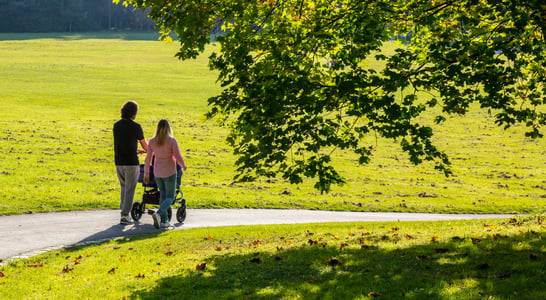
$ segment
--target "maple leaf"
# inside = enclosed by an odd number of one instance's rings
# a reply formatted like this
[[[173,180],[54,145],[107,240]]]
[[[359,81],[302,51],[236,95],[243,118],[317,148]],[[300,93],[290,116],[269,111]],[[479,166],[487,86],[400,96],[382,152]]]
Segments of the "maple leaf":
[[[201,263],[196,265],[196,270],[204,270],[206,267],[206,263]]]

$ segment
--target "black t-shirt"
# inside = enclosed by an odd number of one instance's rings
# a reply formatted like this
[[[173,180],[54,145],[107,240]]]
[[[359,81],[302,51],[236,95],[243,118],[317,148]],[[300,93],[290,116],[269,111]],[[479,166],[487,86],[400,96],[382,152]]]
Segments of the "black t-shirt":
[[[144,139],[143,130],[139,124],[130,119],[121,119],[114,124],[113,130],[114,140],[115,162],[116,165],[139,165],[139,161],[137,153],[138,145],[138,141]]]

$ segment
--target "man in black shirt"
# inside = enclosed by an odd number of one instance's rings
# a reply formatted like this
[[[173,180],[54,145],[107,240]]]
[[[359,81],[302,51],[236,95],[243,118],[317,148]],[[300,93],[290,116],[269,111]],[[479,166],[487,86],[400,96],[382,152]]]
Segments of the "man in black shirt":
[[[144,137],[143,131],[140,125],[134,121],[138,110],[138,104],[133,101],[128,101],[121,107],[121,119],[115,123],[113,129],[114,141],[115,161],[116,169],[121,188],[121,194],[120,203],[121,215],[120,224],[127,225],[132,223],[129,214],[132,207],[135,191],[139,176],[140,171],[138,154],[147,152],[147,143]],[[144,150],[138,150],[138,143],[139,143]]]

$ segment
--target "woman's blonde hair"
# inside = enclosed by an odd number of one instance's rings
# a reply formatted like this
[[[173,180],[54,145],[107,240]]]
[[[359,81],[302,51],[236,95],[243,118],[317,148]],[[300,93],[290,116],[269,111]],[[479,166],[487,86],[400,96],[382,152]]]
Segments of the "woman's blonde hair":
[[[158,146],[160,146],[164,144],[167,139],[167,137],[171,137],[172,135],[172,130],[168,120],[164,119],[161,119],[158,123],[155,136],[156,137]]]

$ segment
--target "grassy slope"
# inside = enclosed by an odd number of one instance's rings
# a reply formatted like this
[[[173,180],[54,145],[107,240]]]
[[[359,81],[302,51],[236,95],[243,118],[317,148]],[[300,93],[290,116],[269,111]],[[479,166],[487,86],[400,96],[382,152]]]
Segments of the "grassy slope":
[[[126,99],[135,99],[142,104],[139,119],[149,137],[158,118],[167,117],[173,121],[176,136],[185,142],[185,153],[192,168],[183,181],[192,207],[263,206],[368,210],[446,211],[451,212],[537,211],[544,208],[544,141],[527,141],[517,128],[504,132],[492,126],[490,117],[479,111],[466,118],[455,118],[439,132],[438,141],[452,156],[457,176],[446,180],[427,166],[411,167],[391,142],[371,139],[379,148],[371,166],[358,167],[351,156],[339,155],[338,160],[351,182],[327,196],[316,195],[308,186],[296,187],[283,184],[262,182],[243,186],[229,186],[232,156],[222,142],[224,130],[202,120],[205,100],[214,90],[213,77],[206,72],[204,60],[182,63],[171,58],[175,47],[149,41],[75,40],[64,38],[62,42],[46,40],[0,42],[0,131],[1,171],[0,210],[5,214],[38,211],[117,207],[116,181],[112,168],[111,124],[117,119],[119,107]],[[192,229],[138,237],[50,252],[33,258],[11,261],[0,267],[0,299],[73,299],[76,294],[89,299],[106,298],[155,299],[159,297],[193,299],[243,298],[250,299],[309,298],[332,299],[402,298],[417,299],[544,299],[545,217],[536,216],[528,219],[479,221],[364,223],[216,228]],[[206,268],[196,271],[196,266],[204,263]]]
[[[0,298],[13,299],[74,299],[74,294],[89,299],[239,299],[364,299],[372,298],[397,299],[544,299],[546,251],[545,244],[546,230],[543,216],[524,219],[472,221],[315,224],[189,229],[113,241],[99,245],[90,245],[55,251],[28,259],[15,261],[0,267]]]
[[[56,35],[41,39],[24,39],[29,36],[0,35],[0,170],[0,214],[100,208],[114,208],[118,207],[117,180],[114,172],[111,127],[118,118],[120,105],[128,99],[139,101],[141,108],[136,120],[142,124],[147,138],[152,136],[157,120],[167,117],[172,123],[190,167],[183,181],[183,187],[190,207],[262,207],[371,211],[466,212],[534,212],[543,210],[546,193],[546,169],[545,140],[527,140],[518,126],[505,131],[493,125],[493,117],[480,110],[471,111],[467,117],[454,117],[438,128],[436,139],[439,147],[451,155],[455,176],[446,178],[432,169],[431,165],[412,166],[394,142],[371,136],[366,142],[377,147],[371,165],[360,166],[352,155],[337,152],[335,160],[350,182],[327,195],[320,195],[312,187],[312,180],[303,185],[293,186],[279,180],[257,182],[249,184],[231,184],[234,158],[223,140],[227,130],[203,119],[207,98],[217,92],[214,73],[208,72],[206,54],[194,61],[181,62],[174,58],[177,46],[133,36],[95,34],[87,38],[77,35]]]

